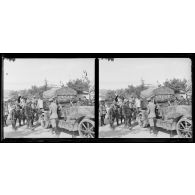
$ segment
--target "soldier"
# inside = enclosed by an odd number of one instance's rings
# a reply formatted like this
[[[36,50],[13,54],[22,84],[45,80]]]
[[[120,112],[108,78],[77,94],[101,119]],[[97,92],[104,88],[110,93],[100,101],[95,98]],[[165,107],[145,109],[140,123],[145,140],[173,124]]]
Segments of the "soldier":
[[[153,98],[148,98],[148,103],[149,101],[147,108],[148,114],[148,118],[150,126],[150,133],[155,135],[156,136],[157,136],[157,132],[155,128],[156,116],[155,112],[156,104],[155,106]]]
[[[118,120],[119,116],[118,111],[118,106],[116,101],[114,100],[112,105],[111,106],[109,110],[109,113],[110,127],[114,128],[113,127],[113,125],[116,118],[117,125],[118,127],[119,123]]]
[[[24,111],[27,122],[27,128],[30,128],[31,130],[32,126],[33,114],[32,106],[31,108],[31,102],[28,100],[26,105],[24,107]]]
[[[57,112],[57,106],[52,97],[49,101],[51,102],[50,107],[49,105],[50,120],[52,127],[52,133],[57,133],[55,134],[59,133],[57,131],[57,124],[58,120],[57,122],[58,117]]]
[[[131,113],[132,115],[131,110],[129,106],[129,100],[125,100],[123,109],[124,109],[123,113],[124,111],[125,123],[125,127],[129,128],[131,125]]]
[[[8,111],[8,107],[7,103],[4,102],[4,126],[7,126],[7,123],[6,123],[8,116],[9,112]]]
[[[123,122],[123,118],[125,121],[124,112],[124,98],[121,98],[120,104],[119,107],[119,116],[121,120],[121,125]]]
[[[16,131],[17,130],[16,125],[16,107],[17,106],[13,105],[12,104],[10,114],[10,118],[12,126],[12,129]]]
[[[104,126],[106,124],[104,122],[107,111],[106,110],[105,104],[102,100],[100,103],[100,109],[99,109],[101,120],[101,126]]]
[[[20,127],[21,125],[22,114],[21,109],[22,109],[20,105],[18,103],[16,106],[16,124],[18,119],[19,125]]]

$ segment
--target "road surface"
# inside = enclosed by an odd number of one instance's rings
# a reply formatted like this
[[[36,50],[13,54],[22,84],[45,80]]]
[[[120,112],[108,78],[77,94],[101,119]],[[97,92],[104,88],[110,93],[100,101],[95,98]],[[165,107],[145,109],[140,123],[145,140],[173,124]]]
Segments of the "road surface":
[[[35,125],[34,126],[32,129],[28,129],[26,125],[19,127],[18,123],[17,126],[18,127],[16,131],[12,129],[11,125],[4,127],[4,138],[73,138],[73,134],[74,136],[74,138],[79,138],[78,132],[72,132],[64,129],[60,129],[60,131],[59,135],[53,134],[52,133],[52,129],[50,128],[46,129],[40,126],[39,124]]]
[[[110,125],[106,125],[101,127],[99,127],[99,137],[101,138],[178,138],[178,137],[175,130],[174,132],[173,130],[172,135],[173,133],[172,137],[170,137],[170,132],[167,131],[162,129],[163,128],[158,128],[158,135],[156,136],[150,134],[149,128],[144,128],[140,127],[137,123],[133,123],[135,124],[132,124],[132,128],[130,129],[126,128],[125,129],[123,124],[118,126],[117,127],[115,123],[114,126],[114,130],[110,128]]]

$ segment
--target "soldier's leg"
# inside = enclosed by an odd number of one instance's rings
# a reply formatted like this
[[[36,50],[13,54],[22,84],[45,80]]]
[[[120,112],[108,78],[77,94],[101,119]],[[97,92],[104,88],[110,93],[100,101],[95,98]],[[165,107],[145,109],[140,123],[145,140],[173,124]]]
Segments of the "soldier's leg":
[[[6,123],[8,115],[5,115],[4,118],[4,126],[7,126],[7,123]]]
[[[21,126],[21,116],[18,116],[19,126]]]
[[[153,126],[154,128],[154,123],[153,118],[149,118],[150,130],[150,134],[153,134],[154,133],[154,129]]]
[[[125,127],[127,127],[128,120],[126,114],[125,117]]]
[[[23,125],[25,125],[25,116],[23,116]]]
[[[56,119],[51,119],[52,131],[52,133],[56,133]]]
[[[131,116],[129,116],[129,127],[131,127]]]
[[[16,130],[16,124],[15,119],[12,119],[11,121],[12,125],[12,129],[15,130]]]
[[[102,114],[101,116],[101,126],[105,125],[104,124],[104,119]]]
[[[114,118],[115,117],[111,116],[109,118],[110,123],[110,127],[113,128]]]

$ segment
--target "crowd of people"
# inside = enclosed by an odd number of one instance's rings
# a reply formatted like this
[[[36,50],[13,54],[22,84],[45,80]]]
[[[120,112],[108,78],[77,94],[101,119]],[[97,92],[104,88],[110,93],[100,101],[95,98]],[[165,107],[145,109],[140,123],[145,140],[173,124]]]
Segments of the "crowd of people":
[[[52,127],[52,133],[57,135],[58,131],[58,127],[57,129],[58,122],[60,118],[64,118],[64,112],[63,112],[65,108],[66,107],[58,103],[57,98],[50,98],[47,103],[47,106],[44,105],[44,100],[39,97],[27,98],[19,96],[18,99],[7,101],[9,102],[4,102],[4,126],[8,126],[8,125],[7,121],[11,121],[12,129],[16,131],[20,126],[26,125],[26,128],[29,129],[33,130],[35,125],[40,124],[42,127],[47,128]],[[86,105],[87,106],[94,105],[94,101],[90,101],[85,96],[83,99],[79,98],[76,102],[71,100],[70,99],[69,106],[82,106]]]
[[[4,126],[7,126],[7,120],[10,120],[11,122],[12,128],[15,130],[17,130],[17,121],[20,127],[21,126],[26,124],[28,129],[33,127],[35,121],[38,121],[38,118],[43,108],[43,100],[40,98],[36,98],[35,96],[32,98],[27,98],[20,96],[19,95],[18,99],[11,100],[6,102],[4,102]]]
[[[141,106],[141,101],[139,98],[135,97],[131,97],[128,99],[123,98],[125,97],[121,97],[119,98],[116,94],[116,98],[113,101],[111,105],[109,106],[107,102],[104,101],[100,101],[100,106],[99,110],[100,116],[100,126],[106,125],[105,124],[105,120],[108,120],[110,124],[111,127],[114,128],[114,121],[116,120],[118,126],[120,120],[121,124],[124,123],[124,126],[127,128],[131,128],[131,121],[136,119],[137,113],[139,113]]]
[[[142,99],[137,97],[131,97],[128,99],[123,98],[125,97],[121,97],[119,98],[117,94],[115,98],[112,102],[110,106],[109,105],[108,101],[102,100],[100,102],[99,110],[100,122],[100,126],[104,126],[105,125],[105,121],[110,124],[110,128],[114,129],[114,122],[116,121],[117,126],[119,125],[119,121],[121,121],[120,125],[124,123],[124,128],[132,129],[132,122],[134,121],[138,122],[138,124],[143,127],[149,127],[150,133],[154,135],[155,136],[157,136],[158,132],[157,128],[155,128],[156,124],[156,119],[162,118],[162,112],[161,114],[160,104],[156,101],[154,96],[146,99]],[[169,100],[165,102],[166,106],[181,105],[189,105],[190,103],[189,98],[184,98],[182,95],[179,99],[175,96],[174,96]],[[142,126],[140,122],[143,122]]]

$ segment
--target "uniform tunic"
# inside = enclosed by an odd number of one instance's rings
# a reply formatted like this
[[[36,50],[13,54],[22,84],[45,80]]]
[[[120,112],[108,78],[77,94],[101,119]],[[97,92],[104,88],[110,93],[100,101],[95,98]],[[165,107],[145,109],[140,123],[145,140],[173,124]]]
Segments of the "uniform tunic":
[[[50,118],[51,124],[53,128],[56,128],[56,121],[58,117],[57,112],[57,107],[56,103],[52,102],[50,106],[49,105],[50,113]]]
[[[151,126],[153,127],[154,125],[154,119],[156,118],[155,109],[156,107],[154,103],[150,102],[149,103],[147,107],[148,109],[148,117],[150,125]]]

